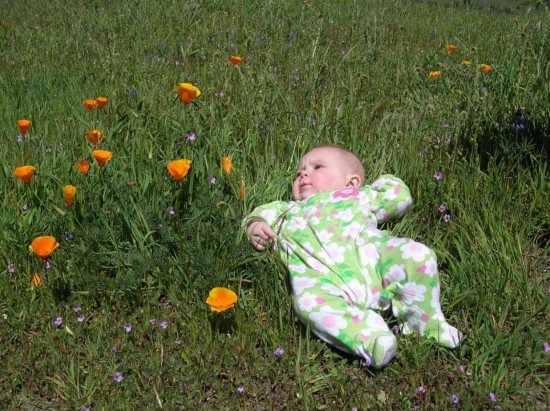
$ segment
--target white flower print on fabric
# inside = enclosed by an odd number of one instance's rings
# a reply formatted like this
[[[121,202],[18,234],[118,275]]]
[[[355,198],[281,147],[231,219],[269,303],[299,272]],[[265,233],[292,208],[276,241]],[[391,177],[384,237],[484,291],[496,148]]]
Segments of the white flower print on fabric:
[[[298,306],[300,311],[311,312],[313,308],[314,308],[323,303],[324,303],[324,299],[321,298],[309,292],[304,292],[298,299]]]
[[[407,199],[403,201],[398,203],[397,206],[398,213],[397,217],[399,217],[405,213],[405,212],[409,207],[412,203],[412,197],[408,197]]]
[[[437,272],[437,266],[436,259],[432,257],[432,258],[428,259],[424,264],[416,270],[417,272],[425,274],[431,277],[434,277]]]
[[[365,228],[366,227],[362,224],[356,221],[355,221],[350,224],[343,227],[342,232],[344,236],[348,238],[348,240],[352,240],[356,238]]]
[[[426,300],[424,295],[426,291],[426,287],[424,285],[420,285],[413,282],[411,282],[404,285],[397,283],[396,284],[399,293],[401,297],[400,300],[402,300],[404,304],[412,304],[415,300],[420,302]]]
[[[405,317],[414,316],[424,322],[426,322],[430,319],[428,317],[423,310],[419,307],[414,305],[409,305],[411,306],[406,306],[402,307],[402,311],[401,316]]]
[[[316,328],[320,331],[327,333],[333,336],[337,336],[341,330],[347,327],[347,322],[343,318],[346,312],[332,309],[330,306],[324,305],[318,312],[314,312],[309,316],[310,320],[314,323]]]
[[[297,265],[292,264],[288,264],[288,269],[293,273],[298,273],[302,274],[305,273],[307,268],[306,265],[302,264],[295,264]]]
[[[366,290],[365,285],[360,282],[355,278],[347,283],[343,284],[342,289],[346,295],[346,300],[350,305],[357,304],[361,304],[361,305],[365,302],[366,296]]]
[[[379,258],[379,254],[377,249],[375,245],[371,243],[367,243],[359,248],[358,252],[360,256],[361,262],[364,266],[369,266],[374,268]]]
[[[389,269],[383,276],[383,285],[386,286],[391,283],[395,282],[399,282],[406,279],[407,277],[405,269],[405,265],[393,264]]]
[[[306,257],[306,262],[309,267],[318,272],[320,272],[324,274],[328,274],[331,270],[324,264],[317,259],[313,257]]]
[[[331,240],[334,234],[334,230],[332,228],[328,228],[330,229],[321,230],[315,233],[316,236],[321,243],[325,243]]]
[[[412,259],[417,262],[420,262],[424,260],[428,254],[432,251],[422,243],[412,241],[408,241],[408,242],[400,247],[400,249],[403,253],[402,252],[401,258],[405,260]]]
[[[388,331],[389,329],[388,325],[382,317],[374,311],[368,310],[367,315],[364,322],[366,324],[366,328],[361,332],[368,335],[369,335],[377,331]]]
[[[430,305],[437,311],[441,311],[440,302],[440,285],[439,283],[432,289]]]
[[[384,195],[384,199],[388,201],[393,201],[397,196],[401,188],[400,186],[397,186],[393,188],[387,190]]]
[[[326,284],[321,285],[320,290],[328,292],[329,295],[346,298],[346,296],[343,290],[335,285],[330,283]]]
[[[335,211],[332,213],[335,219],[346,222],[352,221],[354,217],[354,215],[351,209],[346,209],[348,210],[340,211]]]
[[[316,278],[306,277],[292,277],[292,286],[295,295],[300,295],[305,289],[313,287],[317,282],[318,281]]]
[[[381,208],[376,213],[376,217],[378,221],[383,220],[385,220],[387,217],[388,219],[389,214],[385,209]]]
[[[305,217],[295,217],[289,220],[289,230],[293,232],[299,230],[304,230],[308,225],[308,223]]]
[[[278,216],[278,212],[275,210],[262,210],[258,212],[259,216],[265,219],[268,224],[271,225],[277,220]]]
[[[349,306],[348,311],[352,319],[352,321],[356,326],[364,318],[365,314],[365,310],[356,306]]]
[[[409,334],[413,332],[416,332],[420,334],[424,334],[424,331],[426,327],[426,322],[422,321],[422,320],[415,316],[409,316],[403,324],[402,326],[402,330],[403,334]]]
[[[330,243],[326,246],[324,248],[325,253],[329,256],[330,260],[336,263],[341,263],[345,262],[344,255],[346,248],[342,246],[339,246],[338,243],[332,242],[334,243]]]

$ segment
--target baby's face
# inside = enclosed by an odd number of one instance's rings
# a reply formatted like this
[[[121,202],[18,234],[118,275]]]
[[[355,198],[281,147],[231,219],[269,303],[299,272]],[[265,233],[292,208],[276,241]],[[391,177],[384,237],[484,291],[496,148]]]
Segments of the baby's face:
[[[348,183],[348,173],[346,172],[348,168],[344,161],[342,154],[336,149],[329,147],[320,147],[312,150],[305,154],[300,162],[293,185],[292,192],[294,200],[302,200],[319,191],[331,191],[346,188]]]

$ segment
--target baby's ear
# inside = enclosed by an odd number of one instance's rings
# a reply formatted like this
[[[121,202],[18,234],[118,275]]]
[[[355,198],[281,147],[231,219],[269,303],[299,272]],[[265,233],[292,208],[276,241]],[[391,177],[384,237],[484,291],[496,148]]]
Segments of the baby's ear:
[[[361,185],[361,180],[359,176],[355,174],[353,175],[347,176],[348,182],[346,186],[347,189],[349,187],[354,188],[359,188]]]

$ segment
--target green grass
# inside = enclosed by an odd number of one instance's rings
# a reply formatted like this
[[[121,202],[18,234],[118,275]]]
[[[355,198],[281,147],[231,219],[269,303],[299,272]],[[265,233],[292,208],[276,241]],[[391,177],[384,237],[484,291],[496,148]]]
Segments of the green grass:
[[[73,409],[332,409],[543,409],[549,402],[549,356],[542,344],[550,340],[548,325],[548,280],[550,272],[549,86],[548,11],[546,2],[480,2],[465,8],[462,2],[345,1],[341,2],[261,1],[139,1],[4,1],[0,7],[0,270],[0,409]],[[342,144],[360,155],[371,181],[386,171],[400,176],[411,188],[415,205],[402,220],[386,226],[393,234],[421,240],[437,251],[441,270],[443,311],[467,337],[458,350],[448,350],[415,336],[400,337],[397,357],[382,371],[372,372],[355,359],[328,348],[300,325],[292,311],[287,274],[273,253],[255,254],[240,231],[240,220],[260,203],[289,198],[290,184],[298,159],[309,147],[326,142]],[[85,131],[95,128],[105,133],[98,148],[113,151],[113,159],[102,169],[93,164],[88,175],[77,173],[76,163],[83,158],[93,162]],[[217,316],[204,304],[210,288],[224,285],[239,293],[238,306]],[[32,240],[39,235],[54,235],[60,243],[49,268],[28,249]],[[197,85],[203,94],[188,106],[181,105],[172,89],[183,81]],[[172,182],[165,164],[180,157],[193,160],[190,172],[182,182]],[[27,163],[38,169],[29,186],[14,177],[13,169]],[[87,113],[81,101],[102,95],[110,99],[105,109]],[[77,186],[76,206],[65,207],[61,188],[68,183]],[[32,119],[29,135],[18,141],[17,119]],[[221,157],[232,156],[233,174],[223,175]],[[447,224],[437,207],[444,203],[452,219]],[[43,285],[29,289],[33,274],[40,274]],[[244,57],[238,68],[231,65],[229,55]],[[458,53],[446,54],[444,44],[458,45]],[[241,177],[246,182],[246,197],[238,196]],[[480,63],[492,65],[489,75],[481,74]],[[429,71],[443,71],[439,79],[429,79]],[[432,176],[438,171],[445,176],[439,183]],[[281,357],[273,355],[278,346],[285,350]]]

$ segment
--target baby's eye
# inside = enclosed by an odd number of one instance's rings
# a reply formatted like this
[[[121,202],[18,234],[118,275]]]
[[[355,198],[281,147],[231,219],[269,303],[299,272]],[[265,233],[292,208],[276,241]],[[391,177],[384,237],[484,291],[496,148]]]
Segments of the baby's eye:
[[[315,165],[314,168],[315,169],[317,170],[318,169],[322,168],[324,166],[320,165]]]

